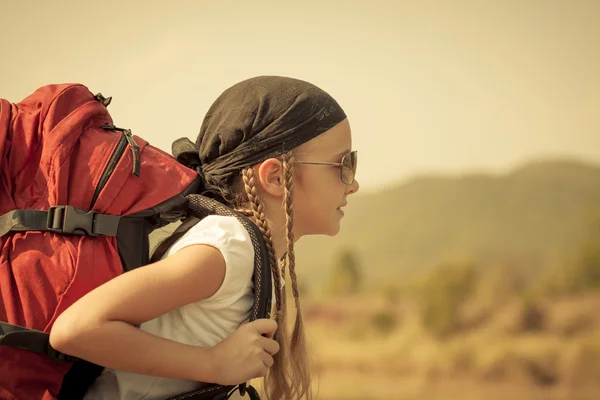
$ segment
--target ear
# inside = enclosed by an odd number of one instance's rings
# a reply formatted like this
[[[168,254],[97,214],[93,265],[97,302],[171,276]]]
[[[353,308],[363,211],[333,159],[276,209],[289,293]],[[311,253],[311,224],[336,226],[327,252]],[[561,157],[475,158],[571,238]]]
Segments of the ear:
[[[264,192],[274,197],[282,197],[284,193],[283,165],[281,161],[275,158],[271,158],[264,161],[255,167],[255,173],[257,173],[258,179],[257,183]]]

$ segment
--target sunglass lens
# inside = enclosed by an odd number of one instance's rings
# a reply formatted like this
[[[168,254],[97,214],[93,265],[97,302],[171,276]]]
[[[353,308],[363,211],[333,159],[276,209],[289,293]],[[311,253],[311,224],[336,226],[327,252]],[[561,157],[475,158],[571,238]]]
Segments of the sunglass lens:
[[[342,160],[342,180],[345,184],[349,185],[354,182],[357,164],[357,155],[356,150],[345,155]]]

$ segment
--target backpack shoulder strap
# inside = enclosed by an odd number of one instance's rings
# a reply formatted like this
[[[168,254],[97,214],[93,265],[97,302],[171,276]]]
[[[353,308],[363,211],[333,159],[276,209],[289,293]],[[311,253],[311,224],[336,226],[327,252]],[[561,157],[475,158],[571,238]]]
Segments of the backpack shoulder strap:
[[[215,200],[201,195],[187,195],[189,214],[197,219],[201,219],[209,215],[235,216],[247,230],[251,238],[254,249],[254,302],[249,321],[271,317],[272,285],[272,276],[267,247],[263,237],[257,226],[244,215],[229,208]],[[248,394],[251,400],[260,400],[258,393],[252,386],[243,383],[235,386],[225,386],[214,384],[208,384],[196,390],[169,398],[168,400],[227,400],[235,391],[239,391],[241,395]]]
[[[235,211],[215,200],[198,194],[193,194],[185,197],[188,203],[188,211],[191,216],[201,219],[209,215],[235,216],[246,229],[250,235],[254,249],[254,303],[250,318],[250,322],[256,319],[271,318],[272,276],[267,247],[263,237],[258,227],[244,215]]]

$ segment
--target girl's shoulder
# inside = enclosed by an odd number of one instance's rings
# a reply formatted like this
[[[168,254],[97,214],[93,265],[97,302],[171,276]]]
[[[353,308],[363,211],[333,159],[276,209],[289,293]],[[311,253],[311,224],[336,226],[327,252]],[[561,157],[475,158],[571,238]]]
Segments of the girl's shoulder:
[[[203,244],[210,245],[219,249],[233,247],[235,250],[248,252],[253,258],[254,251],[249,233],[246,229],[236,217],[230,216],[211,215],[206,217],[193,226],[177,241],[173,245],[169,250],[165,256],[171,255],[185,247],[196,244]]]
[[[220,251],[224,259],[226,269],[224,279],[220,288],[209,300],[217,301],[224,304],[229,304],[240,296],[252,285],[252,276],[254,272],[254,249],[251,238],[247,230],[236,217],[230,216],[211,215],[204,218],[186,232],[180,239],[175,242],[167,252],[165,257],[169,257],[184,248],[194,245],[207,245],[215,248]]]

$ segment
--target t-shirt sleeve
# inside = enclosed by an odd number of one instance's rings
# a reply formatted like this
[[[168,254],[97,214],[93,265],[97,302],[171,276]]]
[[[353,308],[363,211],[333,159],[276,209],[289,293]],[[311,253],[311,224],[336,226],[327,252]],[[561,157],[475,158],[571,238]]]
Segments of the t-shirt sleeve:
[[[167,254],[169,256],[186,247],[193,245],[209,245],[219,250],[224,258],[226,267],[224,280],[217,292],[207,299],[202,301],[213,303],[217,306],[226,307],[241,297],[248,287],[252,284],[251,280],[254,268],[254,250],[250,236],[248,232],[235,216],[207,216],[195,225],[170,248]]]

